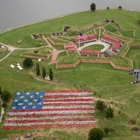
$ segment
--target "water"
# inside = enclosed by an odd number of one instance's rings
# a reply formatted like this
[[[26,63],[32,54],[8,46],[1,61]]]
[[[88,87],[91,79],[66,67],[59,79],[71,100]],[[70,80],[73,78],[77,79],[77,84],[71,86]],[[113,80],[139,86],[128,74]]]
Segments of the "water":
[[[118,6],[122,6],[123,8],[132,10],[136,10],[140,11],[140,1],[138,0],[92,0],[46,0],[0,0],[0,31],[7,29],[12,27],[21,26],[25,24],[31,23],[46,19],[51,18],[65,14],[86,10],[90,10],[90,4],[94,2],[96,4],[96,8],[99,9],[104,9],[108,6],[111,8],[117,8]]]

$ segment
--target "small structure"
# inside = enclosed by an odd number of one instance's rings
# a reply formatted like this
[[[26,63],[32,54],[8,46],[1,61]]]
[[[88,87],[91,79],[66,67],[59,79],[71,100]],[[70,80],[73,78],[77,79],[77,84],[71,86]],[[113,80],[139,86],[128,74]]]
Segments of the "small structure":
[[[38,61],[41,61],[41,59],[38,59]]]
[[[20,70],[24,69],[19,65],[21,64],[17,63],[17,68]]]
[[[64,46],[66,50],[69,50],[73,52],[76,50],[76,45],[72,42],[69,43]]]
[[[48,76],[44,78],[47,80],[50,80],[49,76]]]
[[[104,53],[105,57],[112,57],[117,55],[111,50],[111,49],[107,49]]]
[[[22,42],[22,40],[20,40],[17,42],[18,44]]]
[[[10,66],[11,68],[15,68],[15,67],[12,63]]]
[[[0,49],[4,49],[5,48],[2,44],[2,46],[0,46]]]
[[[100,52],[101,54],[100,50],[82,50],[81,52],[81,56],[91,56],[92,57],[93,56],[100,57]]]
[[[96,35],[88,35],[90,36],[86,35],[82,34],[82,35],[75,39],[76,44],[83,44],[95,41],[97,40],[96,37]]]
[[[63,31],[66,32],[67,32],[67,30],[71,28],[70,26],[65,26]]]
[[[138,83],[136,82],[140,81],[140,68],[136,68],[138,69],[134,69],[128,72],[133,76],[133,78],[134,82]]]

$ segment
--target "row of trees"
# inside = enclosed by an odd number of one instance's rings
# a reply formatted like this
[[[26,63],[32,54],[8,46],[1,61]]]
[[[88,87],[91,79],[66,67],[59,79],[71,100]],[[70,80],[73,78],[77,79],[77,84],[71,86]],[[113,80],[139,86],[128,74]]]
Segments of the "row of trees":
[[[91,11],[95,11],[96,9],[96,4],[94,3],[93,2],[90,6]],[[122,6],[120,6],[117,8],[121,10],[122,8]],[[109,10],[109,7],[106,8]]]
[[[98,100],[96,104],[96,109],[100,111],[101,111],[102,114],[105,110],[105,117],[108,119],[112,119],[114,116],[114,110],[109,106],[107,107],[104,102],[105,101]]]
[[[89,132],[88,136],[88,140],[102,140],[104,136],[104,134],[107,134],[107,136],[110,131],[115,131],[112,129],[107,127],[103,129],[105,130],[103,131],[99,128],[92,128]]]
[[[31,58],[25,58],[25,60],[23,62],[23,66],[26,68],[32,67],[33,66],[33,62]],[[38,75],[39,76],[41,72],[40,67],[38,62],[36,65],[36,75]],[[49,77],[52,82],[53,79],[53,72],[51,67],[49,70]],[[45,68],[43,65],[42,70],[42,77],[45,78],[46,77],[46,73],[47,73]]]
[[[38,77],[40,74],[40,67],[38,62],[36,65],[36,73]],[[53,72],[51,67],[49,70],[49,77],[52,82],[53,79]],[[46,76],[46,70],[44,66],[42,68],[42,77],[45,78]]]
[[[88,136],[88,140],[102,140],[104,136],[104,134],[108,134],[110,130],[111,132],[112,130],[112,129],[107,127],[103,129],[105,130],[103,131],[99,128],[94,128],[90,130]],[[110,106],[106,107],[108,106],[103,102],[105,101],[98,100],[96,103],[96,109],[100,111],[101,113],[105,112],[105,117],[108,119],[110,119],[114,117],[114,111]]]

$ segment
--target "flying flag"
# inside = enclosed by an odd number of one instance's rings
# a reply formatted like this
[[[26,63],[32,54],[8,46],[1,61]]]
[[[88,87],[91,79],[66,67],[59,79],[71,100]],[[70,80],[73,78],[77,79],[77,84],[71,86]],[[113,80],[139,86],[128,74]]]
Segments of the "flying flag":
[[[37,129],[42,128],[42,129],[46,128],[65,127],[93,127],[95,126],[94,113],[94,101],[93,97],[88,97],[88,95],[92,94],[92,91],[88,90],[58,90],[60,91],[32,92],[17,92],[14,99],[9,112],[8,111],[7,117],[4,124],[3,129],[7,130],[16,129]]]
[[[84,34],[83,35],[80,31],[79,33],[79,39],[82,40],[86,40],[88,36]]]

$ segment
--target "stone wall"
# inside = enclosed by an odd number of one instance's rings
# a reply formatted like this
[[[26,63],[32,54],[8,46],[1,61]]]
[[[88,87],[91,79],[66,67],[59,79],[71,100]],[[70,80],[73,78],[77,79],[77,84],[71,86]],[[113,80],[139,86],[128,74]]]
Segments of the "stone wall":
[[[110,64],[113,68],[117,69],[126,70],[128,71],[132,69],[133,68],[122,66],[116,65],[110,60],[96,60],[88,59],[90,60],[84,59],[80,59],[82,60],[79,60],[73,64],[56,64],[56,69],[65,68],[69,68],[76,67],[80,62],[91,63],[106,63]]]
[[[51,39],[49,37],[47,38],[50,43],[51,41],[51,44],[56,45],[63,45],[64,47],[65,43],[61,42],[55,42]]]
[[[115,65],[111,60],[110,62],[111,66],[116,69],[127,70],[127,71],[132,70],[132,68],[123,66]]]
[[[72,64],[56,64],[56,69],[65,68],[72,68],[77,66],[81,61],[79,59],[78,61]]]
[[[24,54],[20,54],[21,57],[30,58],[40,59],[45,60],[49,60],[50,55],[48,55],[48,57],[35,56],[31,55]]]

